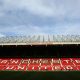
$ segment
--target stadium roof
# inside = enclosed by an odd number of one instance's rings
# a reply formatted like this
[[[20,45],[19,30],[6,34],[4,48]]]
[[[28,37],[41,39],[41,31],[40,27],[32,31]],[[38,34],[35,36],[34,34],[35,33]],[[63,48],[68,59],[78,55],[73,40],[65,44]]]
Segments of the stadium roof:
[[[80,35],[32,35],[34,36],[30,35],[28,36],[10,36],[0,37],[0,45],[55,45],[68,44],[80,44]]]

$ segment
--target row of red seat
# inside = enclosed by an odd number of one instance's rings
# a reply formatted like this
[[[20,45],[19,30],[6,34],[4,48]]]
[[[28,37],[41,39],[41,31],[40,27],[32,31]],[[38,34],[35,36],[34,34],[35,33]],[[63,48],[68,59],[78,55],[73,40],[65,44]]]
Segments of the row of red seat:
[[[80,58],[35,58],[31,59],[0,59],[0,70],[15,70],[16,71],[21,70],[26,71],[30,71],[35,70],[33,71],[38,71],[42,70],[42,71],[46,70],[50,71],[61,70],[80,70]]]

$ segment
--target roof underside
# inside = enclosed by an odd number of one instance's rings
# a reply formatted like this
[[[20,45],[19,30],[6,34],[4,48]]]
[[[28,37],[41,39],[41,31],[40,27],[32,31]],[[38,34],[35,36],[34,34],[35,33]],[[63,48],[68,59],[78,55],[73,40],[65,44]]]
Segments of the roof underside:
[[[0,37],[0,45],[58,45],[71,44],[80,44],[80,35],[32,35],[34,36],[30,35],[28,36],[12,36]]]

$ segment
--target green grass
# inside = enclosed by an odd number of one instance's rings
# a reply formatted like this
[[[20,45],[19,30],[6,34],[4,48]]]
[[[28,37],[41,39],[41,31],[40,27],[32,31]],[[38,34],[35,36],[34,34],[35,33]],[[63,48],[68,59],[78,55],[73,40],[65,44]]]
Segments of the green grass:
[[[0,80],[80,80],[80,71],[24,71],[26,72],[22,71],[0,71]]]

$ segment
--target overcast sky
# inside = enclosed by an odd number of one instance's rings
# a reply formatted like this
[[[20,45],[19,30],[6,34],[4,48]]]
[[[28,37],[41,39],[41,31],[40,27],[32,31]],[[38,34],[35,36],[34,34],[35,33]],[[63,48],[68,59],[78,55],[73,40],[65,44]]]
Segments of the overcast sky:
[[[65,34],[63,35],[68,34],[80,34],[80,0],[0,0],[0,36],[9,35],[15,35],[20,34],[24,35],[35,34]]]

